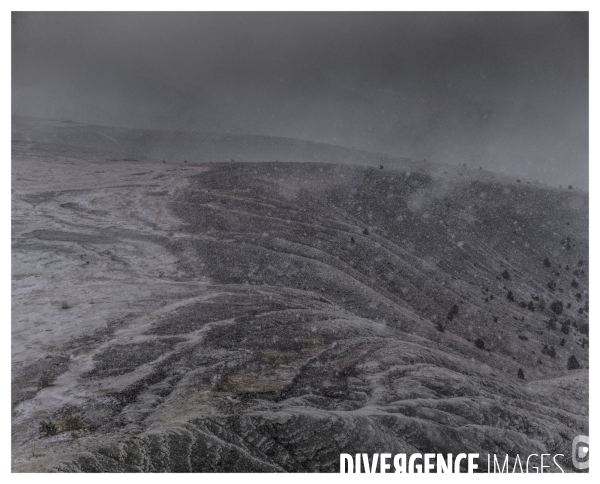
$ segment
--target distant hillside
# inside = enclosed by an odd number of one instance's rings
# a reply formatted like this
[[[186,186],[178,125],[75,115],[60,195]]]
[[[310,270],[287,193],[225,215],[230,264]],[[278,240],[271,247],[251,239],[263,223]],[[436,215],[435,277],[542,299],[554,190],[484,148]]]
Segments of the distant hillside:
[[[385,155],[321,143],[280,137],[239,135],[185,131],[166,131],[99,126],[63,121],[58,121],[12,116],[12,141],[24,141],[84,147],[110,152],[117,152],[125,156],[148,158],[158,160],[164,159],[168,162],[218,162],[234,160],[240,162],[270,161],[340,163],[371,165],[388,162],[395,158]]]

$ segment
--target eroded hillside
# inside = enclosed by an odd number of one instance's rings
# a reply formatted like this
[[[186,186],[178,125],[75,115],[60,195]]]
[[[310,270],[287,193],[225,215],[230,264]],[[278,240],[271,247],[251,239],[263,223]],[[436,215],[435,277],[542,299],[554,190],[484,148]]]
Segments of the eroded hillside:
[[[338,471],[340,453],[377,452],[476,452],[483,454],[570,453],[572,437],[588,432],[588,198],[583,192],[539,186],[481,171],[399,160],[379,168],[312,163],[164,163],[146,159],[124,159],[91,149],[22,141],[13,143],[13,309],[12,332],[13,470],[22,471]],[[40,438],[40,421],[59,423],[67,416],[79,415],[84,428]],[[568,369],[575,358],[580,369]]]

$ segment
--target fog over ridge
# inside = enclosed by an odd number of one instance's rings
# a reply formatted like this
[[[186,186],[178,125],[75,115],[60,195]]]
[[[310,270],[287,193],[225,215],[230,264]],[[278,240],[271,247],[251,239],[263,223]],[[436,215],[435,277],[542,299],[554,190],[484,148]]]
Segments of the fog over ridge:
[[[286,136],[441,162],[461,163],[542,181],[588,189],[588,13],[465,13],[457,12],[317,13],[121,12],[57,13],[12,13],[12,114],[53,118],[106,125]]]

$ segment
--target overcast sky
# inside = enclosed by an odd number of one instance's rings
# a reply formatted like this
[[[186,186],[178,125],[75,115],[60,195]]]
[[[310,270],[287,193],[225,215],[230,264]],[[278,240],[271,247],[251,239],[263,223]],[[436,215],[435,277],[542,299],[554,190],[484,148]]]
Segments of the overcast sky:
[[[195,129],[295,137],[440,162],[461,163],[553,183],[588,188],[588,13],[92,13],[14,13],[12,20],[12,84],[13,114],[55,118],[110,125],[178,129]]]

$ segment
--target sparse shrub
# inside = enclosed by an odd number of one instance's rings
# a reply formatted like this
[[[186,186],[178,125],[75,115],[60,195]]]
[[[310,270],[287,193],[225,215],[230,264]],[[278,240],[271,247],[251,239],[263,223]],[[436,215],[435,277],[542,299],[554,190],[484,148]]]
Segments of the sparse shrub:
[[[38,390],[48,387],[52,385],[52,379],[50,375],[46,374],[42,374],[38,380]]]
[[[369,231],[366,227],[363,231],[363,234],[368,236],[369,235]]]
[[[354,237],[351,237],[350,241],[353,245],[355,242],[355,241]]]
[[[56,426],[53,422],[49,421],[41,421],[39,427],[39,433],[40,437],[47,437],[55,435],[58,433]]]
[[[527,336],[523,335],[518,335],[518,338],[524,341],[528,341],[530,339]]]
[[[566,341],[563,337],[563,339],[561,339],[560,344],[561,347],[564,347],[566,343]]]
[[[498,322],[498,317],[494,316],[493,317],[493,321],[494,323]]]
[[[582,334],[589,335],[589,323],[585,323],[580,326],[579,330]]]
[[[485,345],[483,340],[479,338],[477,338],[474,343],[477,348],[483,350]]]
[[[503,274],[501,274],[504,279],[509,280],[510,280],[510,274],[506,268],[502,273]]]
[[[561,332],[566,335],[568,335],[570,330],[569,324],[566,322],[564,322],[561,327]]]
[[[575,288],[579,287],[579,283],[575,280],[577,279],[573,279],[571,282],[571,287]]]
[[[527,307],[527,303],[525,301],[521,301],[519,304],[520,307],[524,309]]]
[[[61,431],[72,431],[81,430],[83,427],[83,423],[80,415],[76,414],[69,414],[64,417],[60,425]]]
[[[519,367],[517,375],[519,379],[525,379],[524,373],[521,367],[520,369]]]
[[[582,296],[580,292],[579,292],[575,294],[576,299],[579,303],[582,299]]]
[[[545,310],[546,300],[542,297],[540,298],[539,299],[538,306],[539,310],[543,312]]]
[[[568,360],[567,363],[567,369],[569,370],[573,370],[580,369],[581,367],[578,361],[574,355],[571,355]]]
[[[533,312],[535,311],[535,306],[532,301],[530,301],[527,306],[527,310],[528,309]]]
[[[438,322],[436,326],[436,329],[440,332],[444,332],[445,330],[445,328],[441,322]]]
[[[548,330],[556,330],[556,319],[553,317],[549,319],[546,324]]]
[[[71,308],[71,307],[68,302],[69,301],[63,300],[61,303],[61,309],[63,309],[63,310]]]
[[[509,301],[513,302],[515,301],[513,292],[512,291],[508,291],[507,296],[506,296]]]
[[[556,288],[556,283],[555,281],[552,281],[548,282],[547,286],[549,290],[554,291]]]
[[[551,303],[550,308],[556,315],[560,315],[562,313],[563,309],[563,304],[562,302],[557,300]]]
[[[548,349],[546,354],[551,357],[554,358],[556,355],[556,351],[554,347],[552,346],[551,345]]]

